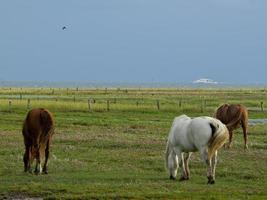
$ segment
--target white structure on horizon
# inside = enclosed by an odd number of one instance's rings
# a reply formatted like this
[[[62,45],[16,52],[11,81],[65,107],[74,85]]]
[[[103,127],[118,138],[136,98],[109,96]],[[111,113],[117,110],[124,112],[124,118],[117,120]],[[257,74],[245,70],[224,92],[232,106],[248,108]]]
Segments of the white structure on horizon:
[[[193,83],[210,84],[218,84],[218,82],[214,81],[211,79],[206,78],[203,78],[193,81]]]

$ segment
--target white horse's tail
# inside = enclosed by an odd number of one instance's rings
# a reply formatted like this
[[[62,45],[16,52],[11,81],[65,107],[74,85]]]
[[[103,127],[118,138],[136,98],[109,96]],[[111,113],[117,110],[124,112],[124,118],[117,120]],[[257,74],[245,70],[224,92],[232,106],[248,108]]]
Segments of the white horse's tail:
[[[208,146],[208,159],[211,159],[217,150],[221,148],[226,141],[228,140],[229,134],[228,130],[226,126],[220,122],[214,121],[216,120],[212,120],[210,123],[210,126],[212,130],[212,136],[210,139]]]
[[[168,139],[167,143],[165,155],[165,166],[170,175],[170,179],[175,179],[176,175],[177,175],[178,163],[178,158],[176,154],[171,146],[170,142],[169,141]]]

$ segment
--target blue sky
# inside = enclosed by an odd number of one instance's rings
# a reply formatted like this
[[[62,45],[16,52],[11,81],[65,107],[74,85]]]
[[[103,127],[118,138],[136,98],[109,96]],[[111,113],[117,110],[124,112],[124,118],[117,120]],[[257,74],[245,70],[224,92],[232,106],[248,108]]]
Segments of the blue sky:
[[[247,84],[252,83],[267,83],[267,0],[166,0],[46,0],[2,0],[0,8],[0,80],[56,81],[123,82],[164,82],[187,83],[200,78],[210,78],[220,82],[227,83]],[[64,25],[67,29],[61,30]]]

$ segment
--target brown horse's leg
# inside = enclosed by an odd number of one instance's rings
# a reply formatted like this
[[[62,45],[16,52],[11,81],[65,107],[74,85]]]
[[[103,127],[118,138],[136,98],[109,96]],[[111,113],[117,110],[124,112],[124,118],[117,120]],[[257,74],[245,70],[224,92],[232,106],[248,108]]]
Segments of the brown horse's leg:
[[[27,146],[25,146],[25,151],[23,159],[24,163],[24,172],[26,172],[30,170],[30,148],[27,144]]]
[[[43,173],[48,174],[47,165],[48,160],[49,156],[49,150],[50,144],[50,140],[48,140],[46,145],[45,154],[45,160],[43,168]]]
[[[232,145],[233,131],[231,130],[229,130],[229,140],[228,147],[229,149]]]
[[[40,174],[42,171],[41,163],[40,154],[40,147],[41,146],[37,145],[34,147],[36,150],[36,161],[35,174]]]

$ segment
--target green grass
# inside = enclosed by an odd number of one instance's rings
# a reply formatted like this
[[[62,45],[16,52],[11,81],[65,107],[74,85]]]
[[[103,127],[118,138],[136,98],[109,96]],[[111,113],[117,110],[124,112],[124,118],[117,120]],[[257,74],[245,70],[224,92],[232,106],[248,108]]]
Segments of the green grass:
[[[164,167],[164,156],[166,140],[170,126],[174,117],[183,113],[193,116],[207,115],[211,116],[218,105],[225,102],[233,103],[238,102],[252,108],[249,112],[250,118],[267,118],[266,112],[261,112],[257,110],[260,101],[267,102],[266,91],[261,89],[155,89],[126,89],[90,89],[68,89],[56,88],[52,89],[18,88],[1,88],[0,96],[0,198],[39,197],[51,199],[192,199],[267,199],[267,193],[267,125],[261,124],[249,127],[249,151],[243,151],[243,137],[239,129],[234,134],[234,143],[232,149],[223,149],[219,151],[219,159],[216,174],[216,185],[207,185],[206,175],[206,168],[200,159],[198,153],[194,153],[190,162],[191,180],[184,182],[170,181]],[[22,158],[24,149],[21,131],[22,123],[27,112],[27,98],[31,98],[30,107],[46,107],[54,113],[56,124],[56,133],[53,138],[49,163],[49,174],[37,176],[23,172],[23,165]],[[96,103],[92,105],[92,110],[88,111],[87,98],[96,98]],[[110,100],[110,110],[107,111],[106,100]],[[156,100],[160,100],[160,110],[157,109]],[[20,92],[26,97],[20,100]],[[201,107],[203,100],[207,101],[205,106]],[[12,100],[11,109],[7,103]],[[74,93],[76,100],[72,101]],[[182,105],[178,106],[181,99]]]

